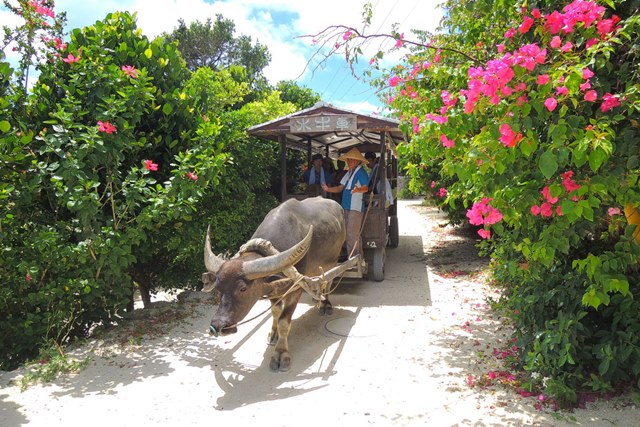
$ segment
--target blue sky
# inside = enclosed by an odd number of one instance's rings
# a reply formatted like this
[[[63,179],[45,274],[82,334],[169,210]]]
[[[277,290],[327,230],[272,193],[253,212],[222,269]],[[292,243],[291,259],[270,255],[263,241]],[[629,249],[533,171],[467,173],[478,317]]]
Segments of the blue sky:
[[[316,48],[311,45],[311,39],[302,39],[297,36],[316,33],[331,25],[345,25],[361,28],[364,0],[176,0],[57,0],[55,10],[67,12],[67,31],[88,25],[104,18],[107,13],[119,10],[137,12],[138,26],[150,39],[164,32],[171,32],[181,17],[186,23],[196,20],[203,22],[209,17],[215,19],[216,13],[233,20],[236,26],[236,35],[244,34],[267,46],[272,56],[272,61],[265,71],[266,77],[274,84],[281,80],[293,80],[318,92],[325,101],[340,107],[363,113],[371,113],[380,109],[381,105],[372,87],[352,76],[343,56],[335,56],[314,71],[307,64]],[[441,17],[441,12],[437,5],[441,0],[370,0],[375,12],[370,29],[379,32],[389,33],[394,22],[399,24],[399,29],[409,39],[411,29],[434,31]],[[0,23],[11,26],[16,23],[16,18],[0,8]],[[400,59],[398,55],[387,57],[388,62],[381,65],[391,65]],[[368,66],[365,58],[362,66]]]

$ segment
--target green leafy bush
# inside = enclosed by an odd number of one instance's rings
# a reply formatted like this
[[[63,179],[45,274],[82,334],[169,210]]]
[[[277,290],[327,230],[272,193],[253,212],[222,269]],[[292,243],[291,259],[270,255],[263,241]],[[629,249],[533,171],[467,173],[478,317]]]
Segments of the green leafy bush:
[[[1,215],[3,236],[0,275],[5,286],[0,304],[3,315],[2,367],[11,367],[24,358],[35,354],[40,343],[49,338],[62,342],[68,338],[85,334],[96,322],[111,323],[132,302],[133,282],[146,286],[149,277],[141,267],[154,258],[157,262],[175,257],[183,248],[165,244],[165,238],[191,220],[195,209],[210,187],[216,183],[227,156],[222,151],[223,143],[217,139],[221,127],[218,120],[194,114],[198,105],[185,87],[189,74],[174,44],[167,44],[161,39],[150,41],[136,28],[134,16],[126,13],[114,13],[92,26],[72,32],[69,44],[53,46],[48,61],[39,66],[41,75],[28,102],[28,116],[16,121],[8,132],[15,143],[3,167],[3,175],[9,175],[16,184],[5,188]],[[29,131],[18,130],[19,123],[29,123]]]

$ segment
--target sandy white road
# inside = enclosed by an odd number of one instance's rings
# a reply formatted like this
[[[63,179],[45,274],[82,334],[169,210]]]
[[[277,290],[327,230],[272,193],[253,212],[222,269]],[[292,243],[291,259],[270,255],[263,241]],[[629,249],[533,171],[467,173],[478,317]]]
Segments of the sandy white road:
[[[182,303],[193,315],[157,335],[118,344],[94,340],[73,352],[79,357],[91,357],[91,364],[78,374],[62,376],[51,384],[34,385],[22,393],[16,383],[23,371],[0,373],[0,426],[201,426],[228,425],[293,426],[297,425],[378,426],[545,426],[578,425],[601,426],[640,426],[640,410],[623,402],[603,402],[592,408],[559,417],[534,409],[534,398],[525,399],[502,387],[468,387],[468,375],[477,377],[496,367],[490,357],[478,357],[504,345],[510,331],[485,305],[485,298],[493,291],[486,286],[481,275],[465,274],[485,267],[486,261],[475,258],[469,238],[437,225],[445,219],[434,210],[412,200],[399,202],[400,247],[388,250],[385,282],[343,282],[333,297],[334,315],[321,318],[306,296],[298,307],[289,343],[293,359],[291,371],[273,374],[268,368],[271,349],[265,345],[270,321],[267,314],[244,326],[235,335],[213,339],[207,335],[208,322],[215,308],[209,303]],[[252,314],[265,310],[267,301],[258,303]]]

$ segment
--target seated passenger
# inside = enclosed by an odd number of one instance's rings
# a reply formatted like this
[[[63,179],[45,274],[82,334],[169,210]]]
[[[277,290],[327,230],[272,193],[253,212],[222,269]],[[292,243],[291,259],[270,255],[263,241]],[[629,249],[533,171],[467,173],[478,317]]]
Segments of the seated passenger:
[[[385,174],[379,170],[379,164],[377,156],[374,152],[368,152],[364,154],[367,161],[367,165],[370,170],[368,186],[370,192],[377,194],[381,194],[381,188],[382,176],[380,176]],[[384,176],[386,208],[393,203],[394,197],[393,199],[392,189],[389,180]]]
[[[327,198],[327,192],[322,190],[322,185],[332,185],[333,177],[323,166],[323,156],[320,154],[314,154],[312,158],[312,165],[303,175],[302,179],[307,185],[306,194],[309,196],[313,196],[322,195]]]

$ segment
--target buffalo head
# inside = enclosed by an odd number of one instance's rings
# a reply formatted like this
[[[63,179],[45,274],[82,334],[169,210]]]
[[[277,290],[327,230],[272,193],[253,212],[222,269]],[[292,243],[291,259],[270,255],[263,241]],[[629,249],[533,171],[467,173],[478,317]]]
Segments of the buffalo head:
[[[302,240],[288,250],[281,252],[274,251],[266,256],[259,249],[261,239],[253,239],[243,246],[243,250],[227,261],[214,254],[211,248],[210,237],[210,230],[208,229],[205,243],[204,258],[207,271],[202,277],[204,285],[203,292],[209,292],[216,288],[221,293],[221,299],[218,309],[211,321],[211,333],[217,335],[218,333],[227,334],[237,332],[236,325],[246,316],[257,301],[272,292],[276,283],[288,279],[281,273],[290,271],[305,255],[309,248],[314,228],[310,226],[308,233]]]

